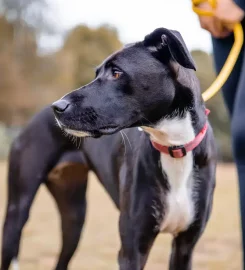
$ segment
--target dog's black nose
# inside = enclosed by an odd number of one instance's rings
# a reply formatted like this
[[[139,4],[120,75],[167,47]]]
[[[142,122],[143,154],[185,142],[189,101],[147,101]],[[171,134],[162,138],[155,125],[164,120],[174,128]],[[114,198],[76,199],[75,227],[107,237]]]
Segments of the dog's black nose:
[[[52,105],[53,110],[58,113],[63,113],[69,106],[69,102],[68,102],[65,100],[59,100],[55,102]]]

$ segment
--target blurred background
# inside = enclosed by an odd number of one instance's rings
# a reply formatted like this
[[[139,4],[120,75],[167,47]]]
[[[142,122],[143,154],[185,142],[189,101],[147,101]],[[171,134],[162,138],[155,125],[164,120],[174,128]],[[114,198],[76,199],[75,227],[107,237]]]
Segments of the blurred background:
[[[94,68],[108,55],[126,43],[143,39],[145,35],[159,27],[166,27],[180,31],[195,60],[202,90],[206,89],[215,78],[212,56],[211,41],[208,33],[201,29],[196,15],[191,11],[191,0],[155,0],[149,1],[129,0],[119,1],[105,0],[101,1],[91,0],[0,0],[0,157],[1,161],[0,166],[0,219],[2,223],[6,198],[6,171],[8,150],[12,140],[28,122],[31,117],[42,108],[74,89],[89,82],[94,76]],[[241,269],[240,258],[240,241],[236,179],[236,175],[232,160],[228,117],[221,95],[219,94],[207,102],[207,107],[211,110],[210,119],[213,125],[219,149],[218,184],[215,199],[213,216],[198,248],[195,264],[198,270],[211,269]],[[102,189],[93,180],[89,193],[91,200],[84,239],[71,269],[113,269],[117,269],[116,259],[119,242],[117,224],[118,214]],[[54,203],[50,198],[46,191],[41,190],[35,203],[31,220],[25,231],[21,255],[23,269],[51,269],[57,256],[60,241],[59,234],[58,219]],[[155,246],[147,269],[167,269],[166,265],[169,252],[165,247],[170,240],[160,238]],[[98,215],[98,208],[104,210]],[[227,211],[231,214],[227,219]]]

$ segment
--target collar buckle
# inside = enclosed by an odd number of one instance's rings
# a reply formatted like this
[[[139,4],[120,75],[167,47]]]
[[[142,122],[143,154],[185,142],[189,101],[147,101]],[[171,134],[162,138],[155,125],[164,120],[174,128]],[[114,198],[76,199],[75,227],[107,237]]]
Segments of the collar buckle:
[[[170,156],[174,158],[181,158],[187,155],[187,153],[186,149],[184,145],[180,145],[178,146],[172,146],[168,147],[168,151]]]

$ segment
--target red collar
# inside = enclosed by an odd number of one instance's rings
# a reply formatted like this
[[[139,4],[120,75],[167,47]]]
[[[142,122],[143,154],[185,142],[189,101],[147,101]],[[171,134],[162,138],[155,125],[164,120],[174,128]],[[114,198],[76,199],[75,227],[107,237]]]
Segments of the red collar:
[[[202,141],[206,134],[208,127],[208,123],[206,122],[204,126],[198,135],[190,142],[184,145],[174,146],[165,146],[157,143],[153,141],[152,142],[153,147],[159,151],[163,153],[168,154],[172,157],[175,158],[181,158],[185,156],[186,156],[187,152],[189,152],[196,148]],[[205,111],[206,116],[207,115],[211,112],[207,109]]]

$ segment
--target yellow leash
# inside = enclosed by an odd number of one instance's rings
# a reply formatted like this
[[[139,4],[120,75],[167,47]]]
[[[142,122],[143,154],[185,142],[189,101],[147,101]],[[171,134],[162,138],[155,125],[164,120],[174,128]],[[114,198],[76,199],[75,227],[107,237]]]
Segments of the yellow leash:
[[[243,31],[242,27],[240,23],[236,23],[233,30],[234,32],[234,43],[232,48],[223,67],[218,75],[216,79],[207,90],[204,91],[202,95],[204,100],[205,101],[206,101],[213,97],[222,87],[228,78],[232,71],[242,48],[244,38]],[[202,16],[213,16],[213,11],[211,10],[209,11],[203,10],[197,6],[201,3],[206,2],[208,2],[213,10],[216,6],[216,0],[193,0],[192,3],[193,3],[192,8],[195,13]]]

